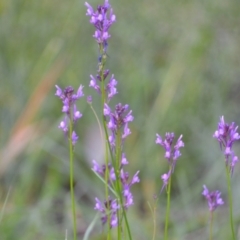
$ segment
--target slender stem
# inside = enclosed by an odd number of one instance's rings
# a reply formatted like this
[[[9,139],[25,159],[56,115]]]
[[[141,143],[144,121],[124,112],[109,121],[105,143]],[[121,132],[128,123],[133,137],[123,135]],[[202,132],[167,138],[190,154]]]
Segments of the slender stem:
[[[167,187],[167,207],[166,211],[165,224],[164,239],[165,240],[169,239],[168,238],[168,225],[169,221],[170,209],[170,202],[171,186],[171,176],[170,174],[169,181]],[[170,170],[171,172],[171,169]]]
[[[155,240],[156,232],[156,213],[157,203],[158,199],[156,199],[154,204],[153,213],[152,212],[153,218],[153,228],[154,226],[153,231],[153,236],[152,240]]]
[[[114,169],[116,177],[116,186],[118,194],[120,200],[120,204],[123,216],[127,230],[128,235],[130,240],[132,240],[131,232],[126,213],[126,209],[124,208],[122,192],[120,174],[121,156],[121,150],[122,146],[121,139],[121,131],[119,130],[117,131],[116,142],[116,161],[114,164]],[[121,226],[120,222],[122,221],[119,221],[119,223],[118,227],[120,230],[121,233]],[[122,218],[120,217],[121,218],[117,220],[119,220]],[[121,239],[120,237],[119,239]],[[120,236],[121,238],[121,235]]]
[[[231,183],[231,179],[230,170],[227,164],[226,166],[226,170],[227,182],[228,190],[229,206],[230,222],[230,224],[232,235],[233,240],[237,240],[236,239],[234,228],[233,218],[232,209],[232,196]]]
[[[122,192],[120,181],[120,161],[121,145],[120,132],[118,129],[116,139],[116,160],[114,168],[115,168],[117,189],[118,195],[120,199],[120,203],[121,207],[118,211],[118,240],[121,240],[121,235],[122,221],[121,214],[120,210],[125,208],[124,207],[122,203],[122,196],[121,192]]]
[[[104,142],[106,141],[104,141],[102,129],[101,124],[96,112],[93,107],[91,103],[90,105],[90,109],[91,108],[96,119],[99,127],[101,137],[103,145],[104,145]]]
[[[75,201],[74,190],[73,186],[74,174],[74,170],[73,161],[74,155],[73,151],[72,136],[73,128],[71,119],[70,118],[69,129],[69,149],[70,167],[70,182],[71,200],[72,213],[73,221],[73,228],[74,240],[76,240],[76,228],[77,230],[76,223],[76,218]]]
[[[212,235],[213,221],[213,211],[210,211],[210,225],[209,236],[209,240],[212,240]]]
[[[105,139],[108,139],[108,135],[106,129],[106,123],[105,118],[103,113],[105,101],[106,101],[105,85],[104,82],[104,67],[106,59],[105,55],[104,55],[102,43],[99,47],[100,53],[102,54],[101,58],[101,62],[99,64],[99,71],[101,82],[101,94],[102,112],[102,120],[105,132]],[[107,203],[107,209],[110,209],[109,201],[109,195],[108,186],[109,174],[108,163],[109,165],[108,152],[108,147],[105,143],[105,164],[106,168],[105,175],[105,196]],[[107,218],[108,228],[107,240],[110,240],[111,238],[111,227],[110,220],[111,222],[110,215],[112,213],[110,213]]]
[[[123,214],[126,226],[128,234],[130,240],[132,240],[132,238],[130,228],[126,214],[126,212],[124,208],[123,209]]]
[[[148,203],[151,213],[153,220],[153,233],[152,240],[155,240],[156,234],[156,211],[158,198],[155,196],[154,197],[154,204],[153,209],[151,206],[149,202]]]

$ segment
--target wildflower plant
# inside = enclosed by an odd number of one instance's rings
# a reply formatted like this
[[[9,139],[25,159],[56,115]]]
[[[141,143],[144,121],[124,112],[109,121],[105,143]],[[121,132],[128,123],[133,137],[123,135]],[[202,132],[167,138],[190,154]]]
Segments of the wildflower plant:
[[[156,140],[155,142],[163,147],[165,151],[165,157],[167,160],[169,165],[169,169],[167,173],[165,173],[160,177],[163,181],[163,185],[161,191],[161,193],[164,188],[166,188],[167,196],[167,205],[165,221],[164,240],[168,240],[168,227],[170,211],[170,206],[171,186],[171,177],[174,171],[176,163],[178,159],[181,155],[180,148],[184,147],[184,143],[182,140],[182,135],[178,138],[175,145],[173,145],[173,142],[175,137],[174,133],[166,133],[165,135],[165,139],[164,139],[158,134],[156,134]]]
[[[76,132],[74,131],[74,127],[76,123],[82,116],[81,112],[77,110],[76,101],[80,98],[84,96],[83,92],[83,88],[82,84],[78,89],[76,95],[74,92],[74,88],[70,86],[66,87],[63,91],[59,86],[56,85],[56,91],[55,95],[59,97],[61,100],[63,104],[62,111],[65,115],[64,120],[60,122],[59,127],[68,138],[69,144],[69,148],[70,170],[70,180],[71,202],[72,208],[73,226],[73,230],[74,240],[76,240],[77,234],[76,214],[75,205],[75,201],[73,185],[74,173],[74,166],[73,162],[74,158],[74,146],[78,140],[78,136]]]
[[[113,108],[111,107],[110,102],[111,100],[118,92],[116,87],[117,83],[114,74],[110,74],[110,70],[106,69],[108,41],[111,36],[109,30],[112,25],[116,20],[116,18],[110,5],[108,0],[105,0],[104,4],[98,6],[96,10],[87,2],[85,4],[87,11],[86,15],[90,17],[90,23],[94,26],[95,30],[93,37],[97,42],[99,51],[98,62],[98,67],[96,76],[90,75],[90,80],[89,87],[93,88],[101,97],[101,127],[102,125],[104,130],[105,154],[105,162],[101,167],[96,160],[93,160],[93,171],[103,180],[105,187],[105,200],[101,201],[99,198],[95,198],[96,202],[95,209],[101,213],[101,218],[102,224],[107,224],[108,231],[108,235],[107,239],[111,239],[111,229],[117,226],[117,231],[118,239],[122,239],[122,233],[125,225],[129,239],[132,239],[130,228],[127,217],[126,211],[134,203],[131,191],[132,185],[140,181],[139,176],[138,178],[139,171],[131,178],[124,168],[128,163],[124,150],[124,142],[126,138],[131,132],[128,124],[133,121],[134,118],[128,105],[119,103]],[[92,108],[92,99],[88,100]]]
[[[218,128],[213,135],[213,137],[217,139],[220,145],[221,152],[222,151],[223,151],[225,158],[225,165],[228,191],[230,218],[230,223],[232,235],[233,239],[235,240],[236,238],[234,229],[232,209],[232,198],[231,181],[231,177],[234,171],[235,164],[238,162],[238,158],[235,154],[233,148],[234,143],[240,139],[240,135],[237,131],[239,126],[235,126],[235,124],[233,121],[231,124],[227,123],[225,123],[224,116],[221,116],[218,124]]]

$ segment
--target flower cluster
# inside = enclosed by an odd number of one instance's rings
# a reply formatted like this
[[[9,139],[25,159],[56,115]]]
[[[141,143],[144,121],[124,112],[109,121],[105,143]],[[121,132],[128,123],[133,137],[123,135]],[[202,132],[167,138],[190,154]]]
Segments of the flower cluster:
[[[108,97],[108,101],[110,101],[111,98],[118,93],[116,87],[117,83],[116,78],[115,80],[113,73],[109,81],[104,90],[106,92],[107,92]],[[94,76],[90,75],[90,82],[89,87],[91,87],[95,89],[98,93],[101,93],[101,89],[97,82],[97,80],[100,81],[102,81],[102,79],[100,75],[98,73],[96,77],[92,77]],[[110,71],[109,70],[105,70],[103,76],[103,80],[105,80],[109,74]]]
[[[107,214],[110,214],[110,226],[112,227],[116,227],[118,223],[117,220],[117,216],[116,214],[120,206],[117,199],[112,200],[110,197],[108,201],[105,200],[103,204],[98,198],[95,198],[96,202],[96,204],[94,209],[97,210],[102,213],[102,224],[105,224],[107,221]],[[128,172],[124,172],[123,168],[121,168],[120,173],[120,178],[122,193],[123,205],[125,209],[127,209],[132,205],[134,204],[133,200],[133,196],[131,192],[131,186],[136,183],[140,182],[140,180],[138,176],[139,172],[140,171],[137,171],[130,181]],[[93,167],[92,169],[97,173],[104,177],[105,171],[106,171],[106,167],[104,164],[101,168],[99,165],[94,159],[93,161]],[[113,187],[116,180],[116,177],[115,172],[113,167],[109,163],[108,167],[109,171],[109,181],[108,179],[109,184]],[[123,156],[122,161],[122,165],[126,164],[125,159]]]
[[[140,180],[138,176],[139,172],[139,171],[136,172],[131,181],[129,181],[129,176],[128,172],[124,172],[123,168],[122,170],[121,168],[120,177],[121,181],[123,190],[122,195],[123,193],[124,201],[124,206],[127,210],[129,207],[129,206],[133,205],[133,196],[130,190],[130,187],[134,184],[140,182]]]
[[[217,139],[220,144],[220,147],[222,151],[224,147],[224,153],[226,161],[226,166],[229,166],[230,168],[231,173],[233,173],[234,167],[238,160],[238,158],[234,153],[233,149],[232,149],[234,142],[235,142],[240,139],[240,135],[237,132],[238,126],[235,126],[235,124],[233,121],[231,124],[225,123],[223,115],[221,118],[220,116],[220,121],[218,124],[218,130],[216,130],[213,136],[213,137]]]
[[[70,86],[66,87],[63,91],[59,86],[56,85],[56,91],[55,95],[59,97],[62,101],[63,105],[62,112],[66,114],[63,121],[60,122],[59,127],[67,136],[69,129],[69,122],[70,120],[70,124],[74,124],[76,121],[82,117],[82,114],[77,109],[76,105],[76,101],[80,98],[84,96],[83,91],[83,87],[81,84],[76,94],[74,94],[74,88]],[[75,145],[78,139],[78,137],[74,130],[73,132],[72,130],[71,136],[72,144]]]
[[[163,147],[165,151],[165,158],[167,159],[170,166],[169,168],[169,172],[162,175],[161,177],[163,181],[163,186],[161,190],[162,191],[168,183],[168,181],[171,175],[174,171],[175,166],[177,159],[181,156],[180,149],[182,147],[184,147],[184,143],[182,140],[182,135],[179,137],[175,145],[173,147],[173,142],[175,137],[174,134],[175,133],[166,133],[165,135],[165,139],[163,140],[161,136],[158,134],[156,134],[156,140],[155,142]]]
[[[96,40],[98,44],[103,46],[104,51],[105,53],[108,45],[107,39],[108,40],[111,36],[108,31],[111,26],[116,20],[116,16],[114,15],[108,0],[105,0],[104,4],[98,6],[96,11],[94,11],[93,7],[85,1],[85,6],[87,7],[87,11],[86,15],[91,17],[90,18],[90,23],[96,28],[95,32],[93,36]]]
[[[109,178],[108,180],[109,184],[110,184],[117,179],[116,178],[116,177],[114,169],[111,164],[110,162],[106,168],[106,165],[105,164],[101,166],[99,165],[97,161],[93,160],[92,162],[93,164],[92,170],[98,174],[102,177],[104,178],[106,173],[107,168],[109,173]]]
[[[110,136],[109,137],[109,141],[112,147],[114,147],[116,144],[116,136],[119,130],[123,130],[123,132],[121,136],[121,139],[124,140],[131,132],[128,126],[128,123],[132,121],[133,121],[134,117],[133,118],[131,109],[128,113],[128,108],[130,107],[126,104],[127,105],[123,105],[120,103],[115,106],[115,110],[116,111],[112,112],[110,107],[106,104],[105,103],[104,110],[104,116],[108,116],[109,120],[107,126],[110,131],[111,131],[112,135]]]
[[[112,228],[117,226],[118,224],[117,212],[120,207],[117,203],[117,200],[112,200],[110,197],[107,202],[105,200],[103,204],[98,198],[95,198],[96,204],[94,209],[97,210],[102,213],[102,217],[101,218],[102,224],[104,224],[106,223],[108,219],[108,215],[110,215],[110,227]]]
[[[221,196],[221,195],[220,191],[216,191],[210,192],[209,191],[205,185],[203,185],[203,189],[204,189],[202,193],[203,197],[204,195],[206,199],[207,199],[209,208],[209,211],[213,212],[217,207],[224,204],[224,202],[220,196]]]

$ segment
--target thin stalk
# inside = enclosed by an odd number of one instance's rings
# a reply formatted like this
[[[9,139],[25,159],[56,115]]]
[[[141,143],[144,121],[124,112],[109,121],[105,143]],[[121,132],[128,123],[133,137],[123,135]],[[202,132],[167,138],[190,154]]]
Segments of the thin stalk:
[[[213,211],[210,211],[210,225],[209,236],[209,240],[212,240],[212,236],[213,222]]]
[[[121,138],[121,133],[119,129],[117,132],[116,150],[116,165],[117,169],[114,171],[117,172],[117,187],[120,200],[120,202],[122,209],[123,216],[127,230],[128,234],[130,240],[132,240],[132,238],[130,228],[127,217],[125,208],[124,207],[122,193],[121,184],[120,173],[120,169],[119,171],[121,164],[121,152],[122,147]],[[119,227],[121,228],[121,225],[119,224],[120,225]]]
[[[77,230],[76,223],[76,216],[75,203],[75,199],[73,186],[74,172],[73,160],[74,156],[73,150],[72,137],[73,128],[72,124],[72,120],[70,118],[69,129],[69,149],[70,167],[70,183],[71,201],[72,212],[73,222],[73,230],[74,240],[76,240],[76,228]]]
[[[121,135],[119,130],[117,131],[116,144],[116,160],[114,168],[115,168],[116,182],[118,195],[120,199],[120,203],[121,207],[118,211],[118,240],[121,240],[121,234],[122,220],[120,211],[124,208],[122,202],[121,197],[122,199],[122,191],[120,181],[121,181],[120,176],[120,162],[121,144]]]
[[[105,129],[106,129],[106,125],[105,118],[103,112],[104,106],[106,99],[105,87],[104,80],[104,67],[106,59],[103,52],[103,47],[104,46],[100,45],[100,53],[102,54],[101,58],[101,62],[99,64],[99,72],[101,80],[101,93],[102,111],[102,120],[104,128],[105,132],[105,139],[108,139],[107,131]],[[107,209],[110,209],[109,202],[109,192],[108,187],[109,171],[108,166],[109,162],[108,155],[108,147],[105,143],[105,164],[106,168],[105,175],[105,198],[107,202]],[[109,213],[107,219],[108,225],[108,229],[107,240],[111,240],[111,234],[110,215]]]
[[[90,109],[91,108],[96,119],[98,124],[101,137],[101,139],[104,146],[105,141],[104,141],[102,129],[101,124],[96,112],[93,107],[91,103],[90,105]]]
[[[170,203],[171,187],[171,176],[170,174],[169,181],[167,187],[167,207],[166,211],[165,224],[164,236],[164,240],[167,240],[168,238],[168,225],[169,221],[170,209]],[[170,170],[171,172],[171,169]]]
[[[230,170],[227,164],[226,166],[226,170],[227,182],[228,190],[229,206],[229,210],[230,220],[230,224],[232,235],[233,240],[237,240],[236,239],[234,228],[233,218],[232,209],[232,197],[231,182]]]
[[[153,228],[154,226],[153,231],[153,236],[152,240],[155,240],[156,232],[156,213],[157,201],[156,199],[154,206],[152,215],[153,217]]]

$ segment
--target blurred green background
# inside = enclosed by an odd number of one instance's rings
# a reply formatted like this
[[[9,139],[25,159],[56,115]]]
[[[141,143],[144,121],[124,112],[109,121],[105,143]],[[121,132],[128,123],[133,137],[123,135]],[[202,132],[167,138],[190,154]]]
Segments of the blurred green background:
[[[216,211],[214,227],[215,239],[229,239],[227,191],[223,157],[216,140],[212,138],[220,116],[224,115],[227,122],[233,121],[240,125],[240,15],[240,2],[220,0],[216,1],[183,0],[177,1],[137,0],[133,1],[121,0],[110,0],[118,21],[112,26],[108,52],[109,56],[107,66],[118,81],[118,94],[112,104],[119,102],[129,104],[135,118],[131,126],[132,134],[125,142],[125,152],[129,161],[128,170],[131,175],[140,169],[141,182],[133,187],[135,205],[128,212],[134,239],[142,240],[151,239],[153,228],[151,212],[147,203],[154,204],[153,195],[158,194],[162,186],[161,175],[167,171],[167,164],[164,158],[164,152],[155,142],[155,133],[163,134],[172,130],[178,136],[182,133],[185,147],[174,171],[170,231],[170,238],[178,240],[206,239],[208,235],[208,219],[209,215],[206,201],[201,195],[203,183],[212,190],[217,189],[221,191],[226,204]],[[67,142],[58,126],[63,116],[59,99],[55,97],[55,84],[64,87],[70,85],[77,87],[83,83],[85,96],[92,95],[94,108],[99,114],[99,97],[89,86],[89,74],[96,75],[98,52],[97,45],[92,37],[94,29],[85,13],[84,1],[42,0],[0,0],[0,7],[0,202],[0,240],[44,240],[65,239],[66,229],[71,240],[71,216],[69,186],[69,170]],[[75,188],[77,203],[78,239],[82,239],[87,228],[95,219],[94,198],[103,196],[103,186],[91,170],[91,159],[103,161],[103,154],[96,120],[85,98],[79,101],[78,106],[84,116],[79,122],[76,130],[80,137],[76,148],[75,171]],[[240,169],[239,163],[232,178],[234,213],[237,232],[240,221],[239,195]],[[166,200],[166,194],[162,193],[159,198],[156,215],[157,227],[157,239],[162,239]],[[105,239],[99,219],[91,232],[89,239]],[[90,0],[90,4],[95,7],[103,2],[95,0]],[[234,150],[240,156],[239,144]]]

